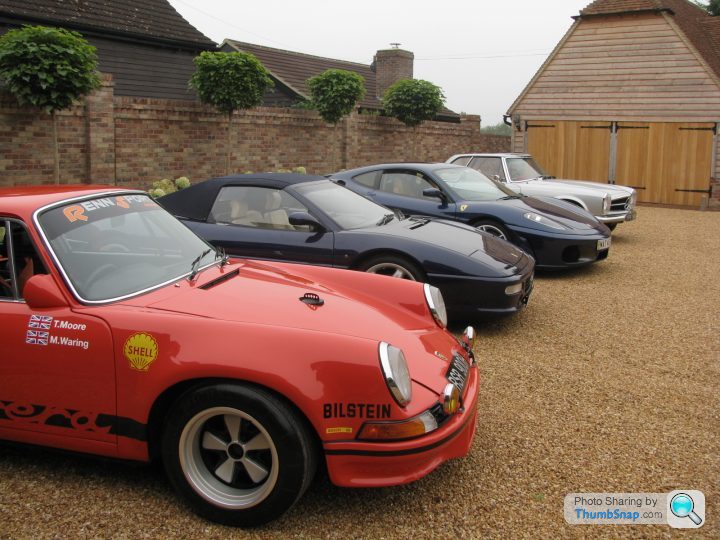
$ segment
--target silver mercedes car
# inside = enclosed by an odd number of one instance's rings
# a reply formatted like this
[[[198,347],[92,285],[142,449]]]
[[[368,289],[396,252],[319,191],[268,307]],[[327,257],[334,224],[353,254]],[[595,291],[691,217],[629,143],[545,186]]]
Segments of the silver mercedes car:
[[[474,153],[453,155],[446,162],[466,166],[476,169],[491,178],[502,182],[515,191],[524,195],[553,197],[579,206],[591,213],[599,220],[613,230],[618,223],[634,220],[636,216],[635,206],[637,195],[635,190],[629,187],[596,182],[560,179],[547,175],[529,154],[513,153]]]

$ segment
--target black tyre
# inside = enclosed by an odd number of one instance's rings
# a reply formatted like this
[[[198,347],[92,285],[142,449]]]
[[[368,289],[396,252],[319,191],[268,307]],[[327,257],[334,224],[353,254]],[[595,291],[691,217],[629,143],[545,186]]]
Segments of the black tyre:
[[[163,464],[170,481],[198,515],[215,522],[237,526],[257,526],[277,518],[293,506],[306,490],[316,471],[317,456],[313,440],[303,418],[283,401],[264,389],[227,383],[195,389],[182,395],[169,412],[163,432],[162,447]]]
[[[509,232],[505,226],[498,222],[493,220],[480,220],[473,223],[473,226],[477,229],[507,241],[512,242],[512,238]]]
[[[614,231],[617,226],[617,223],[606,223],[606,226],[612,231]]]
[[[357,269],[361,271],[416,281],[425,281],[425,273],[412,262],[402,257],[388,254],[389,255],[380,255],[372,257],[362,262]]]

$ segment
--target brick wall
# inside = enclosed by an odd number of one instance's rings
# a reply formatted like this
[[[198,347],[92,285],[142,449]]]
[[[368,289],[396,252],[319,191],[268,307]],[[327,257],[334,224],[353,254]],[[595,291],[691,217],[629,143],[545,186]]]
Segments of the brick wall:
[[[168,177],[186,176],[197,181],[224,174],[227,133],[227,117],[194,102],[123,97],[114,96],[111,77],[104,77],[102,88],[80,104],[59,113],[59,144],[61,183],[107,183],[146,188],[152,181]],[[426,122],[416,129],[407,128],[396,120],[385,117],[353,114],[335,126],[326,125],[314,111],[278,108],[258,108],[233,114],[231,132],[231,172],[265,171],[304,166],[310,174],[323,174],[346,168],[388,161],[443,161],[455,153],[475,151],[508,151],[510,143],[507,137],[480,135],[480,117],[466,115],[460,124]],[[0,100],[0,185],[53,184],[52,118],[43,112],[17,108],[8,97]]]

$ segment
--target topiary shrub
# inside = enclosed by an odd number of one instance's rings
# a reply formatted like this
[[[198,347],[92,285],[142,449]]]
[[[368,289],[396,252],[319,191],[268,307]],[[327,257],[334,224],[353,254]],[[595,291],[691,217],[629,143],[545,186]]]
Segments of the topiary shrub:
[[[59,166],[57,112],[68,108],[76,101],[99,87],[101,83],[97,69],[97,60],[95,50],[79,33],[63,29],[38,26],[24,26],[23,28],[11,30],[0,37],[0,77],[3,81],[6,91],[15,96],[20,105],[40,108],[51,114],[53,128],[54,176],[55,184],[59,183]]]
[[[416,127],[424,121],[432,119],[442,110],[445,98],[440,88],[432,83],[425,80],[405,79],[397,82],[388,88],[383,99],[383,105],[385,113],[396,118],[409,127]]]
[[[164,179],[153,182],[152,186],[148,191],[149,195],[154,198],[158,198],[176,191],[184,189],[190,186],[191,184],[190,180],[186,177],[180,177],[174,180]]]

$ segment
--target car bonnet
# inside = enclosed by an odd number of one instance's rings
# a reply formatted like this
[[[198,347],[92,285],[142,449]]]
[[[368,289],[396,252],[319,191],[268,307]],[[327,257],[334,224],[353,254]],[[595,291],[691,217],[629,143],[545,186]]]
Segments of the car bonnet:
[[[494,266],[499,273],[509,265],[514,267],[523,257],[523,251],[511,244],[493,236],[480,233],[473,227],[454,221],[417,216],[399,220],[395,220],[373,231],[380,233],[384,232],[412,240],[426,242],[430,245],[436,246],[438,250],[449,250],[454,251],[463,256],[468,256],[479,251],[483,252],[487,255],[484,262],[489,266]]]
[[[313,268],[300,265],[285,265],[299,268],[297,273],[289,272],[278,266],[257,261],[240,261],[221,274],[217,268],[211,268],[202,273],[194,285],[184,280],[178,286],[165,288],[163,292],[147,299],[145,306],[149,308],[240,323],[259,324],[351,335],[363,338],[378,339],[384,328],[400,331],[415,330],[424,326],[432,326],[432,320],[422,315],[420,310],[407,309],[387,298],[386,280],[395,279],[353,272],[358,282],[357,290],[342,284],[336,286],[323,276],[322,283],[307,277]],[[372,293],[373,280],[366,282],[366,277],[382,279],[382,292]],[[424,301],[420,290],[417,296],[418,303]],[[344,274],[351,271],[335,270]],[[136,303],[143,297],[138,297],[132,303]]]
[[[632,188],[625,186],[606,184],[598,182],[563,179],[554,179],[546,181],[555,184],[562,184],[575,187],[576,188],[584,188],[588,190],[598,190],[602,192],[608,193],[614,198],[629,196],[632,192]]]
[[[582,232],[598,231],[599,224],[595,218],[583,211],[577,211],[573,208],[566,207],[564,203],[547,198],[533,197],[532,196],[502,201],[514,209],[513,224],[526,228],[546,230],[544,227],[540,226],[525,218],[524,215],[529,212],[535,212],[560,223],[571,231]]]

